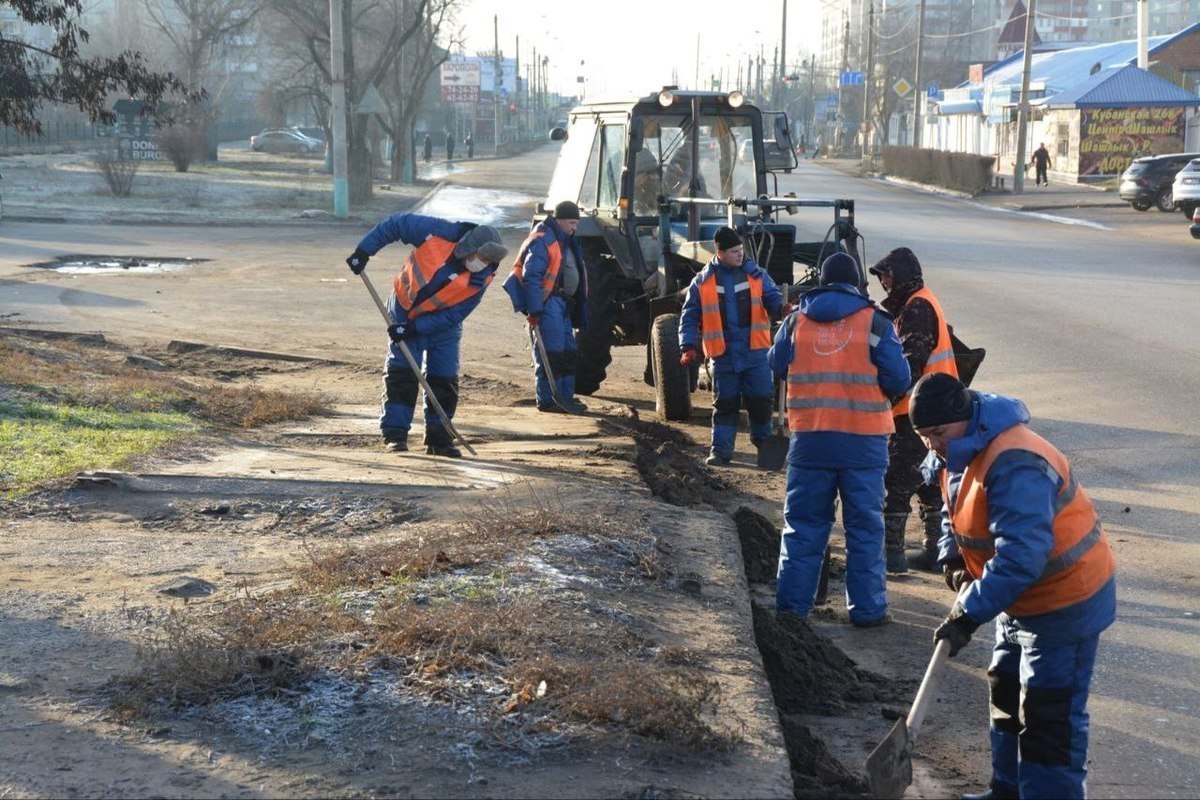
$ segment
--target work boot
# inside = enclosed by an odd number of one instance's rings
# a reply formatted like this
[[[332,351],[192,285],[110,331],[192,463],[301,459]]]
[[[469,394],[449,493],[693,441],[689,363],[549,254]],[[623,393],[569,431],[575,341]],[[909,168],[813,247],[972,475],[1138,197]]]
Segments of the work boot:
[[[384,442],[386,449],[392,452],[405,452],[408,450],[407,439],[398,437],[393,437],[384,439]]]
[[[1003,784],[993,783],[986,791],[979,793],[969,793],[962,796],[963,800],[1019,800],[1019,792],[1016,788]]]
[[[937,563],[939,553],[938,544],[941,534],[941,516],[939,511],[929,507],[921,507],[920,514],[924,527],[922,546],[921,551],[908,557],[907,561],[909,566],[914,569],[928,572],[941,573],[940,568]]]
[[[886,612],[883,616],[872,620],[861,621],[857,620],[851,620],[853,626],[860,628],[871,628],[884,626],[892,623],[892,616]]]
[[[885,543],[886,569],[888,573],[903,574],[908,572],[908,562],[905,554],[904,543],[904,537],[908,517],[908,513],[886,513],[885,518]]]
[[[426,454],[440,456],[448,458],[461,458],[462,454],[461,450],[452,444],[441,444],[437,445],[426,445]]]
[[[705,460],[705,464],[711,466],[725,466],[731,464],[731,454],[727,455],[716,450],[712,450]]]
[[[540,412],[547,413],[568,413],[565,409],[552,402],[548,404],[538,404],[536,409]]]
[[[571,398],[573,399],[563,401],[562,404],[567,411],[574,414],[584,413],[588,411],[588,407],[576,398]]]

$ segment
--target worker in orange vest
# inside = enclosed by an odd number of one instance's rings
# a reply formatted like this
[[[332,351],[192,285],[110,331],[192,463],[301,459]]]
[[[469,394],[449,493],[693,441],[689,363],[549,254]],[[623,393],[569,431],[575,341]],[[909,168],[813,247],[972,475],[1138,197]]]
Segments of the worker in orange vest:
[[[778,319],[784,303],[782,292],[766,271],[746,256],[741,236],[732,227],[723,226],[714,233],[716,255],[693,279],[688,288],[680,316],[679,333],[682,365],[689,367],[701,361],[701,354],[712,360],[714,397],[711,448],[706,464],[728,465],[732,460],[743,402],[749,419],[751,442],[756,446],[771,435],[773,382],[766,356],[771,345],[771,319]]]
[[[849,254],[839,253],[827,257],[820,267],[820,286],[801,295],[798,311],[787,317],[776,333],[769,360],[771,371],[787,381],[786,402],[791,441],[789,445],[783,533],[777,580],[776,610],[807,617],[813,607],[839,494],[846,542],[846,602],[852,624],[862,627],[879,626],[889,621],[883,548],[883,477],[887,467],[887,439],[893,428],[892,401],[909,387],[910,374],[889,314],[875,307],[860,289],[861,269]]]
[[[419,366],[423,363],[427,382],[447,416],[452,419],[457,408],[459,357],[463,321],[478,305],[507,251],[497,231],[490,226],[450,221],[404,212],[382,221],[366,234],[346,262],[355,275],[362,273],[371,257],[396,240],[414,247],[396,277],[387,307],[393,323],[387,330],[391,341],[384,379],[385,391],[380,425],[386,448],[395,452],[408,451],[408,438],[420,384],[399,347],[402,341]],[[426,453],[446,457],[462,457],[449,432],[426,397],[424,410]]]
[[[896,431],[889,441],[889,465],[885,480],[886,561],[888,573],[906,573],[910,567],[936,572],[937,543],[940,536],[940,497],[936,488],[923,483],[919,467],[928,452],[913,429],[908,416],[908,393],[893,408]],[[894,317],[897,331],[914,383],[922,376],[934,372],[943,372],[958,377],[948,325],[940,303],[924,282],[920,262],[910,248],[900,247],[891,251],[870,268],[888,294],[881,304]],[[918,499],[919,514],[924,526],[922,551],[909,557],[905,553],[905,531],[914,493]]]
[[[930,451],[922,467],[927,479],[939,483],[943,500],[939,561],[951,590],[970,584],[933,637],[949,641],[951,657],[957,654],[980,625],[997,617],[994,649],[988,674],[990,688],[992,773],[989,791],[967,798],[1084,798],[1089,724],[1087,701],[1100,633],[1114,622],[1116,605],[1115,558],[1096,511],[1063,453],[1027,427],[1031,416],[1022,401],[969,390],[954,376],[938,373],[924,376],[913,389],[909,411],[912,424]]]

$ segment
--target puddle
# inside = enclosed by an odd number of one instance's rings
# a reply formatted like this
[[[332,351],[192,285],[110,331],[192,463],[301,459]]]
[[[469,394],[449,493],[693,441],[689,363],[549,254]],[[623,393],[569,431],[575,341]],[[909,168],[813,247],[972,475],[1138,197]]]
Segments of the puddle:
[[[134,274],[160,273],[177,271],[210,260],[197,258],[144,257],[97,255],[64,255],[50,261],[28,264],[27,267],[46,269],[60,273],[88,275],[129,273]]]
[[[511,191],[471,188],[446,185],[426,199],[419,209],[422,214],[453,220],[467,220],[496,227],[528,229],[530,223],[529,206],[539,199],[532,196]]]

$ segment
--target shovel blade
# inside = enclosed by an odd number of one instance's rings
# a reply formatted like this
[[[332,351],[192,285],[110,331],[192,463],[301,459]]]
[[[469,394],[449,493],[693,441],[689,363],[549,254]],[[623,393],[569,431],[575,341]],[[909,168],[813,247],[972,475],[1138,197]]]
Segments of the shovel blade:
[[[786,462],[790,441],[789,437],[777,434],[772,434],[758,444],[756,466],[762,470],[777,471],[781,469]]]
[[[902,798],[906,789],[912,783],[912,770],[910,745],[906,718],[901,718],[895,724],[890,732],[871,753],[866,761],[866,775],[872,796],[878,798]]]

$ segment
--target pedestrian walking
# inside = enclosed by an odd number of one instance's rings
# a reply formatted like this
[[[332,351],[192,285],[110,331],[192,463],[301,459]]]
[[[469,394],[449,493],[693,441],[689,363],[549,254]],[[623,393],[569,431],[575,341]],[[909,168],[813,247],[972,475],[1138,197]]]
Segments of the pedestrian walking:
[[[690,367],[700,361],[701,353],[713,362],[713,402],[711,448],[705,463],[715,466],[727,465],[732,461],[742,405],[747,409],[751,441],[756,447],[770,435],[773,403],[773,384],[767,357],[771,342],[771,319],[778,319],[784,303],[782,292],[768,274],[752,258],[747,258],[741,236],[732,228],[724,226],[716,231],[714,238],[716,255],[692,280],[687,290],[680,317],[679,336],[683,365]]]
[[[398,241],[414,247],[394,280],[387,307],[393,323],[388,329],[390,342],[384,377],[384,394],[380,428],[387,449],[397,452],[408,451],[408,436],[414,416],[419,382],[399,347],[402,341],[423,371],[429,387],[448,418],[453,419],[458,401],[460,350],[463,322],[477,306],[507,251],[493,227],[408,213],[394,215],[376,225],[359,243],[347,262],[353,274],[360,274],[381,248]],[[462,456],[427,396],[424,405],[426,453],[453,458]]]
[[[885,479],[886,560],[888,573],[905,573],[910,567],[936,572],[937,544],[941,534],[940,497],[936,487],[925,484],[919,469],[928,451],[914,431],[908,415],[910,385],[893,409],[895,432],[888,444],[889,464]],[[894,317],[896,329],[914,384],[923,375],[938,372],[958,376],[949,329],[941,305],[924,281],[920,263],[912,249],[901,247],[891,251],[870,268],[887,294],[881,305]],[[908,558],[905,552],[905,533],[914,493],[918,499],[918,512],[924,528],[921,552]]]
[[[535,226],[521,247],[511,273],[504,284],[515,311],[525,315],[531,338],[540,337],[546,353],[546,364],[536,346],[532,348],[535,372],[535,394],[537,409],[543,412],[584,412],[588,407],[574,397],[578,352],[574,330],[586,328],[587,273],[581,245],[575,235],[580,219],[580,210],[574,202],[564,200],[555,206],[553,213]]]
[[[814,143],[812,152],[810,156],[810,160],[819,157],[821,153],[822,143],[823,140],[821,135],[818,135]]]
[[[999,798],[1085,798],[1089,720],[1087,701],[1100,635],[1116,618],[1115,558],[1094,507],[1063,453],[1029,428],[1030,414],[1021,400],[968,390],[958,379],[941,373],[923,376],[911,394],[911,422],[930,450],[923,469],[941,488],[945,525],[940,557],[948,587],[956,590],[970,584],[934,634],[934,641],[947,640],[951,658],[966,645],[979,625],[997,617],[994,646],[989,671],[992,771],[989,791],[964,797],[979,800]]]
[[[1049,151],[1044,143],[1041,143],[1038,149],[1033,152],[1030,164],[1034,166],[1036,175],[1035,182],[1035,186],[1048,186],[1047,170],[1052,167]]]
[[[423,152],[424,160],[426,163],[430,162],[432,155],[433,144],[431,135],[427,133],[424,138],[423,147]]]
[[[787,415],[792,440],[789,446],[783,532],[777,577],[776,610],[807,617],[813,606],[835,511],[835,501],[840,495],[846,546],[846,604],[852,624],[868,628],[889,622],[884,555],[883,478],[887,465],[887,438],[893,430],[890,399],[905,392],[911,375],[889,314],[875,307],[860,289],[860,271],[852,256],[838,252],[822,262],[818,287],[801,296],[798,310],[789,315],[776,333],[770,353],[770,367],[775,376],[785,379]]]
[[[465,138],[465,143],[467,150],[468,159],[473,159],[475,142],[474,141],[473,134],[469,132]]]
[[[446,156],[447,160],[452,160],[455,146],[455,138],[452,132],[447,132],[445,136],[445,140]]]

